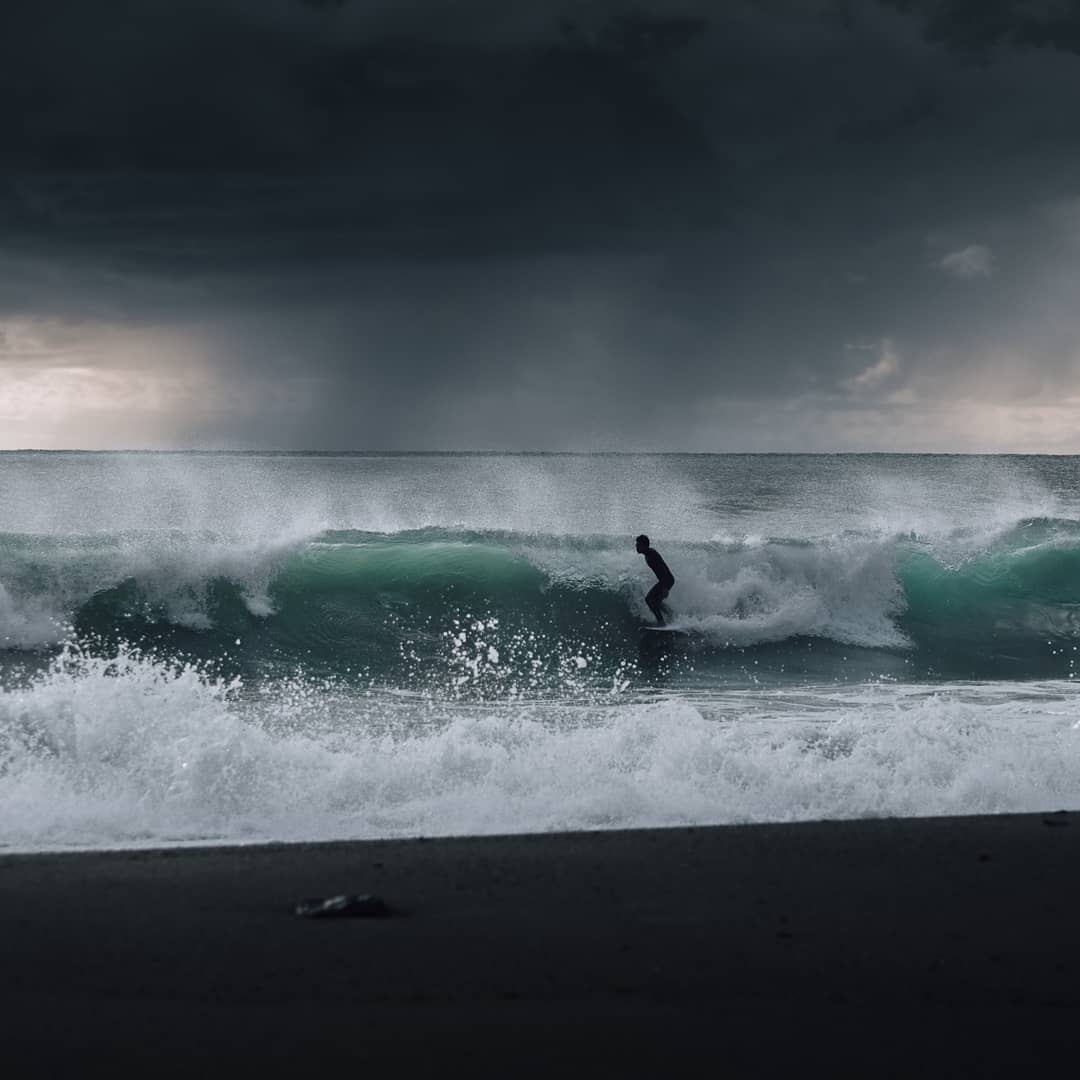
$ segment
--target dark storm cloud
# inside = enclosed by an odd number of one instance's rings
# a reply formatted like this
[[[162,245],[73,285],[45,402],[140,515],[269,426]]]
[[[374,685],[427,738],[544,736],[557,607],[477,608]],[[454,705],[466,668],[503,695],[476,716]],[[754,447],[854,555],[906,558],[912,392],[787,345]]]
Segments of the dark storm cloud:
[[[261,262],[276,255],[419,255],[664,249],[758,208],[783,224],[821,211],[806,195],[852,168],[876,187],[889,160],[871,163],[870,155],[910,154],[919,141],[958,135],[970,116],[948,108],[949,80],[911,55],[902,24],[855,23],[845,9],[799,3],[725,6],[723,16],[629,14],[612,4],[585,7],[592,17],[570,21],[553,5],[525,19],[495,4],[437,5],[171,4],[152,1],[141,5],[62,3],[18,7],[0,54],[6,84],[4,225],[14,243],[85,246],[136,263],[173,260],[178,268]],[[882,208],[864,196],[845,211],[875,217]],[[921,164],[908,158],[904,171],[918,176]]]
[[[217,256],[258,260],[277,238],[282,247],[324,252],[407,254],[448,250],[470,254],[515,247],[589,248],[617,243],[647,202],[653,226],[685,227],[684,187],[712,180],[712,154],[698,130],[658,91],[654,72],[705,28],[700,19],[615,16],[592,33],[552,16],[537,29],[515,26],[492,5],[466,5],[458,19],[404,18],[394,9],[315,13],[297,4],[178,5],[149,2],[128,13],[73,3],[29,7],[3,48],[9,138],[0,150],[11,176],[5,201],[8,233],[28,238],[56,237],[113,249],[119,257],[173,256],[179,263],[200,259],[196,234],[213,233]]]
[[[920,15],[924,18],[928,38],[965,50],[981,52],[1003,44],[1018,46],[1049,47],[1080,53],[1080,9],[1074,0],[885,0],[899,10]]]
[[[0,40],[0,314],[198,329],[220,374],[235,387],[284,388],[280,407],[190,421],[188,439],[213,444],[767,446],[780,435],[807,447],[848,444],[834,426],[879,409],[883,431],[934,392],[965,393],[972,378],[1016,395],[1066,382],[1077,344],[1062,270],[1076,255],[1058,212],[1080,189],[1079,130],[1068,103],[1080,90],[1075,4],[809,0],[680,5],[331,2],[57,3],[6,3]]]

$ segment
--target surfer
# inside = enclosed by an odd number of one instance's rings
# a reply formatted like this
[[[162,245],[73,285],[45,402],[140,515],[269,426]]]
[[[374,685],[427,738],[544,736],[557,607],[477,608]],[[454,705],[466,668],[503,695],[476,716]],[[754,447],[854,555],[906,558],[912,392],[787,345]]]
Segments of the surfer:
[[[666,563],[657,551],[651,547],[649,537],[643,534],[636,537],[636,551],[643,555],[649,567],[655,574],[658,580],[646,595],[646,603],[657,619],[657,625],[664,626],[663,604],[675,582],[674,577]]]

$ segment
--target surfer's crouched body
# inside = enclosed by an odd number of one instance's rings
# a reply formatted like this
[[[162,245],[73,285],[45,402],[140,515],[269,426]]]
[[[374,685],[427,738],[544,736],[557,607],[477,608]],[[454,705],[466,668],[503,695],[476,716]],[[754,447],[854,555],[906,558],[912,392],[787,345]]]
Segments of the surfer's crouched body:
[[[651,547],[649,537],[643,534],[636,537],[636,551],[643,555],[648,565],[657,576],[658,581],[646,595],[646,602],[660,626],[665,625],[663,610],[663,604],[675,582],[674,577],[666,563],[657,551]]]

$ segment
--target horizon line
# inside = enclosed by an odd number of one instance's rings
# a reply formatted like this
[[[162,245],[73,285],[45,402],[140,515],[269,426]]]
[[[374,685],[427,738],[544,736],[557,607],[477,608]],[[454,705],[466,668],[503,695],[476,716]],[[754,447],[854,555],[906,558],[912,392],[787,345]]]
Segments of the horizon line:
[[[776,456],[803,456],[826,457],[853,456],[1023,457],[1080,457],[1080,451],[980,450],[643,450],[433,449],[368,449],[364,450],[334,449],[191,448],[169,449],[141,448],[47,448],[19,447],[0,450],[0,455],[31,454],[75,455],[244,456],[374,457],[379,456],[415,457],[426,456],[570,456],[577,457],[610,456],[645,457],[666,456],[739,456],[743,457]]]

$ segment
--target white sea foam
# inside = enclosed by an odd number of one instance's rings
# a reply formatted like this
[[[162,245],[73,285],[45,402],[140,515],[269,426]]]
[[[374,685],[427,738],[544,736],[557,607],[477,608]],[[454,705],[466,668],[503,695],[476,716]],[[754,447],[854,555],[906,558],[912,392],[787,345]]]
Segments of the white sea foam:
[[[0,555],[0,648],[30,648],[61,643],[70,636],[69,623],[79,607],[100,592],[134,581],[139,600],[176,625],[203,630],[213,625],[208,612],[208,590],[215,579],[224,579],[238,586],[241,599],[253,615],[265,616],[274,613],[268,590],[282,561],[311,535],[307,524],[278,529],[261,538],[154,532],[122,533],[98,537],[28,538],[25,544],[8,543]]]
[[[9,850],[57,847],[488,833],[899,815],[954,814],[1080,808],[1080,689],[1068,682],[1017,685],[868,686],[633,699],[620,695],[579,708],[532,703],[447,704],[407,695],[337,697],[300,686],[269,701],[247,697],[238,685],[215,682],[192,668],[170,669],[130,654],[103,661],[67,652],[27,687],[0,691],[0,844]]]
[[[904,647],[908,642],[892,620],[902,609],[902,594],[896,574],[896,547],[893,542],[850,542],[810,547],[771,544],[683,558],[678,588],[669,601],[681,624],[704,633],[724,644],[739,646],[783,640],[799,635],[826,637],[839,642],[874,647]]]
[[[684,545],[664,549],[669,560],[678,570],[676,586],[666,602],[681,627],[703,634],[719,645],[743,646],[781,641],[800,635],[823,637],[842,643],[868,647],[905,648],[909,643],[894,621],[903,609],[903,594],[897,575],[898,545],[894,538],[871,539],[839,537],[812,544],[772,543]],[[643,617],[649,616],[642,597],[653,580],[637,555],[607,546],[592,550],[522,547],[518,551],[556,581],[573,585],[599,585],[624,592]]]

